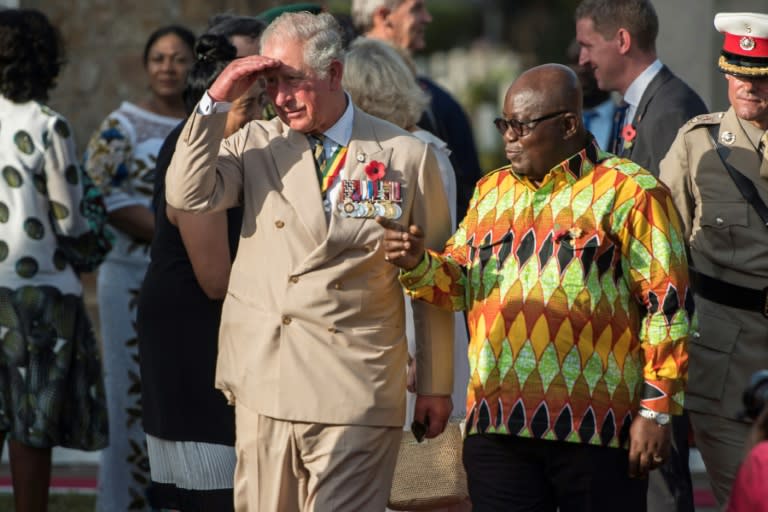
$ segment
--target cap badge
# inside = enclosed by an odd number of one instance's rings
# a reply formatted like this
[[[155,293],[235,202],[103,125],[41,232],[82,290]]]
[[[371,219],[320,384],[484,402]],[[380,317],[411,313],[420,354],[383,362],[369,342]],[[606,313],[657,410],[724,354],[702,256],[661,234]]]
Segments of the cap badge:
[[[735,141],[735,136],[732,132],[728,131],[726,131],[722,133],[720,138],[722,143],[730,145],[734,143]]]
[[[756,46],[755,42],[753,38],[748,36],[745,36],[740,39],[739,44],[740,48],[745,51],[752,51],[755,47]]]

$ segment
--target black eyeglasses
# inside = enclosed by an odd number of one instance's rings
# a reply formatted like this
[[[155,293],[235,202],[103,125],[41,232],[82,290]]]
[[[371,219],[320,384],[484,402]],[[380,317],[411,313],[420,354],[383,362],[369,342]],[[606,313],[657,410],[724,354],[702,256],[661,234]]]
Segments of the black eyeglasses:
[[[517,138],[525,137],[531,133],[540,122],[557,117],[568,112],[569,111],[560,111],[523,122],[513,119],[505,119],[501,117],[494,119],[494,124],[501,135],[505,134],[510,128]]]

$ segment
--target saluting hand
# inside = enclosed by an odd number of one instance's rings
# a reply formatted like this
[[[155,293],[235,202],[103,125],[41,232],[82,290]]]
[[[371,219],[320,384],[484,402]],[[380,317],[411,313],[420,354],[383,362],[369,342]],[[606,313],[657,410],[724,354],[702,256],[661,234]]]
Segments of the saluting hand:
[[[258,55],[252,55],[233,60],[220,74],[209,89],[208,93],[214,101],[232,102],[246,92],[258,79],[262,77],[265,71],[277,69],[282,64],[279,60]]]
[[[391,263],[407,271],[416,267],[422,260],[424,256],[424,235],[422,229],[416,225],[411,225],[407,227],[386,218],[378,216],[376,220],[385,230],[383,238],[383,245],[385,253],[385,259]]]

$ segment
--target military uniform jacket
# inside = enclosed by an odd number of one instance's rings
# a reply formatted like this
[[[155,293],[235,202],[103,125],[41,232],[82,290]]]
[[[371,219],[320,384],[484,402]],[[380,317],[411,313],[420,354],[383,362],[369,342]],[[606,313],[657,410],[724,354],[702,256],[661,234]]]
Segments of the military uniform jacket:
[[[396,268],[385,261],[382,241],[383,229],[371,218],[345,218],[334,212],[326,219],[312,153],[307,137],[277,120],[252,122],[222,142],[226,114],[191,115],[182,133],[166,178],[166,197],[171,206],[191,211],[222,210],[242,203],[244,213],[239,246],[222,312],[215,386],[257,414],[290,421],[385,426],[403,426],[407,348],[404,327],[404,296]],[[365,179],[365,166],[373,160],[386,165],[385,179],[401,183],[402,214],[397,222],[421,224],[429,247],[441,247],[450,234],[449,212],[436,160],[427,145],[395,126],[355,109],[352,133],[342,178]],[[419,393],[451,395],[453,375],[453,314],[425,304],[414,304]]]
[[[715,126],[718,139],[726,148],[728,162],[754,183],[763,201],[768,202],[768,160],[759,156],[732,108],[726,112],[702,115],[694,118],[681,128],[668,154],[661,163],[660,179],[670,187],[675,203],[681,215],[694,269],[703,274],[735,285],[757,289],[768,287],[768,230],[752,207],[742,196],[717,154],[710,137],[710,126]],[[695,295],[699,329],[693,334],[689,348],[689,376],[685,407],[694,411],[735,418],[742,409],[740,397],[752,373],[768,366],[768,320],[760,313],[724,306]]]

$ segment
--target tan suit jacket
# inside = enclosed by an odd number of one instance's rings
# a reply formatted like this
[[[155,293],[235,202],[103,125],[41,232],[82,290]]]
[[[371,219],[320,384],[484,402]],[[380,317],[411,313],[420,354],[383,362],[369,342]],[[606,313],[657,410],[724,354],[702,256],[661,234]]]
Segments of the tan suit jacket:
[[[167,202],[176,208],[195,211],[216,211],[243,204],[244,217],[239,248],[232,270],[222,315],[216,383],[228,396],[261,415],[292,421],[401,427],[404,419],[405,371],[407,349],[404,326],[403,292],[397,280],[398,270],[383,259],[382,228],[372,219],[343,218],[334,212],[328,221],[324,212],[313,158],[306,135],[292,130],[279,120],[252,122],[220,144],[226,114],[192,115],[184,128],[167,174]],[[441,249],[450,232],[449,211],[436,161],[428,146],[402,130],[355,108],[352,135],[342,176],[351,179],[365,178],[364,167],[373,160],[386,164],[386,179],[401,182],[403,198],[401,224],[416,223],[425,230],[427,246]],[[417,340],[418,383],[419,393],[451,395],[453,374],[453,314],[422,303],[414,303]]]
[[[660,179],[670,187],[675,204],[681,214],[694,269],[711,277],[740,286],[758,289],[768,287],[768,229],[748,202],[743,198],[714,149],[708,128],[715,126],[718,138],[726,149],[726,161],[753,182],[763,200],[768,204],[768,159],[759,157],[756,149],[733,110],[725,112],[697,116],[681,128],[669,152],[660,165]],[[762,314],[717,304],[697,295],[695,300],[700,329],[694,333],[689,346],[689,373],[685,406],[692,411],[733,418],[742,410],[741,395],[752,373],[768,365],[768,321]]]

